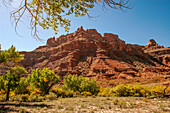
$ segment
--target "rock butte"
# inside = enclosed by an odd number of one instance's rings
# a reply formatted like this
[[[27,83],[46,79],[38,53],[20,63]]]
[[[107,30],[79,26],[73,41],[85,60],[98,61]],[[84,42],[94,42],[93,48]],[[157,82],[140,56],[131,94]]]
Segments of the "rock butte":
[[[50,69],[54,70],[57,75],[63,76],[69,74],[76,74],[91,77],[95,77],[98,79],[102,78],[117,79],[117,78],[130,79],[134,77],[146,77],[159,76],[166,75],[166,76],[170,75],[170,47],[163,48],[165,47],[159,45],[152,39],[150,39],[148,45],[144,46],[128,44],[125,44],[125,41],[119,39],[117,35],[109,33],[104,33],[103,36],[94,29],[90,29],[84,30],[82,26],[73,33],[65,35],[62,35],[58,38],[53,37],[48,39],[45,46],[41,46],[30,52],[19,52],[25,55],[25,59],[21,63],[30,73],[32,69],[39,68],[47,67]]]

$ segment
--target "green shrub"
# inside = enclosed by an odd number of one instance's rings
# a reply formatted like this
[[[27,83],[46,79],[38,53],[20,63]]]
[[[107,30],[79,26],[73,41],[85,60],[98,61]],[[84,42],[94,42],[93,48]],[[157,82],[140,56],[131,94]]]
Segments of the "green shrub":
[[[124,100],[120,100],[122,99],[118,100],[117,98],[113,100],[113,104],[116,105],[117,105],[121,108],[127,108],[128,107],[126,101]]]
[[[52,88],[51,92],[56,93],[54,94],[58,97],[56,98],[61,97],[63,98],[68,97],[73,97],[74,93],[74,92],[68,89],[69,90],[65,90],[61,88],[55,87],[53,88]]]
[[[45,96],[33,95],[29,95],[28,98],[28,102],[42,102],[46,99]]]
[[[111,88],[102,88],[101,86],[100,91],[98,94],[98,96],[108,97],[109,96],[115,96],[113,95],[114,93],[111,94]]]
[[[86,96],[90,96],[93,95],[89,92],[81,92],[81,95]]]
[[[74,76],[69,75],[67,76],[65,76],[64,81],[64,85],[63,89],[69,90],[68,89],[75,91],[84,92],[89,92],[93,95],[97,94],[99,91],[99,86],[97,84],[96,80],[91,80],[88,78],[82,77],[84,76],[80,76],[72,75]]]
[[[152,96],[157,96],[163,93],[163,89],[164,90],[166,86],[165,86],[159,85],[161,86],[152,86],[149,88],[148,89],[150,92]],[[169,94],[170,92],[170,87],[168,87],[165,92],[167,94]]]
[[[113,100],[113,104],[116,105],[118,105],[119,101],[117,98]]]
[[[131,96],[139,97],[143,97],[149,95],[150,95],[149,89],[145,86],[143,86],[136,84],[137,85],[133,85],[129,86],[131,87],[131,94],[132,92]]]
[[[153,95],[152,92],[153,92],[153,88],[152,87],[148,88],[148,87],[137,84],[135,85],[125,84],[127,85],[121,84],[117,85],[116,87],[110,88],[100,88],[100,93],[99,91],[98,96],[106,96],[104,97],[111,96],[125,96],[123,97],[127,96],[125,97],[129,96],[142,97],[146,96]],[[161,86],[157,87],[159,86],[155,86],[154,90],[156,89],[162,92],[163,90],[163,88],[158,88]]]
[[[4,102],[5,100],[5,96],[6,95],[2,94],[0,96],[0,102]]]
[[[89,92],[94,95],[98,93],[99,91],[99,86],[97,84],[96,80],[94,80],[94,79],[90,81],[90,79],[88,78],[84,78],[84,80],[82,81],[80,86],[81,92]]]
[[[116,96],[131,96],[132,95],[131,88],[128,86],[121,84],[117,86],[112,90],[114,91]]]
[[[40,96],[36,95],[31,95],[30,97],[29,95],[28,101],[31,102],[40,102],[43,101],[39,98],[38,97]]]
[[[23,94],[25,95],[21,95],[21,98],[23,102],[27,102],[28,100],[29,95],[27,94]]]
[[[27,94],[21,94],[15,95],[11,94],[10,97],[10,101],[15,101],[24,102],[28,102],[29,100],[29,95]]]
[[[39,102],[43,102],[45,99],[45,97],[43,96],[38,96],[38,100]]]
[[[21,96],[22,97],[21,95],[14,95],[16,96],[11,96],[10,99],[12,101],[17,101],[21,102],[22,100]]]
[[[118,103],[119,107],[122,108],[127,108],[127,105],[125,100],[120,100]]]
[[[116,96],[129,96],[142,97],[150,94],[149,90],[145,86],[137,85],[139,84],[133,85],[128,84],[126,85],[120,84],[114,88],[112,88],[111,93],[112,94]]]
[[[74,92],[73,98],[74,97],[80,97],[81,95],[82,94],[78,91]]]
[[[70,89],[74,91],[79,91],[80,89],[80,85],[83,80],[83,76],[76,77],[78,76],[74,75],[72,76],[70,75],[66,76],[65,75],[64,81],[64,85],[66,86],[62,88],[66,89]]]
[[[53,100],[57,99],[57,97],[55,93],[51,92],[47,95],[45,95],[45,99]]]

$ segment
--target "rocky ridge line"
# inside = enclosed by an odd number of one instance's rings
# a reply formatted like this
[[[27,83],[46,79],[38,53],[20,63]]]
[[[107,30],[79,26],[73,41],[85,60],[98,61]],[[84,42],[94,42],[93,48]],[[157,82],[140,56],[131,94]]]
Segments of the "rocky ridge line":
[[[59,36],[61,37],[55,39],[55,37],[47,39],[47,45],[39,47],[33,51],[29,52],[19,52],[25,55],[25,59],[21,63],[30,73],[32,69],[39,68],[47,67],[50,69],[54,70],[58,75],[63,76],[69,74],[75,74],[87,76],[92,77],[96,77],[99,79],[102,77],[111,79],[122,78],[130,79],[134,77],[150,77],[155,76],[170,75],[170,68],[168,67],[170,63],[169,57],[170,53],[170,48],[164,48],[163,46],[159,46],[153,39],[149,41],[148,45],[144,46],[128,44],[125,44],[125,41],[119,39],[117,35],[109,33],[104,33],[103,36],[94,29],[90,29],[84,30],[82,26],[73,33],[65,35]]]

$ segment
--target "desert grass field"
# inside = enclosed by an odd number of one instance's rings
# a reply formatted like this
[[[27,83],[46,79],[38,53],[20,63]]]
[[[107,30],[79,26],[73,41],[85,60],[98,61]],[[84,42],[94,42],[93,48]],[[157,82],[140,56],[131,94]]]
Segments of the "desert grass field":
[[[142,97],[104,97],[88,96],[90,97],[86,97],[66,98],[59,98],[55,100],[46,100],[43,102],[0,102],[0,112],[3,113],[14,113],[18,112],[23,113],[170,113],[170,99],[168,98],[158,98],[150,99]]]

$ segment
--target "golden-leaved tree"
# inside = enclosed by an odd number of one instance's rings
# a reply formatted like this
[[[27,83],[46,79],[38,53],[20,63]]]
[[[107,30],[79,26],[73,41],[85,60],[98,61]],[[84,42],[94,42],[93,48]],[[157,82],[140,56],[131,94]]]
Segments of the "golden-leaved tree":
[[[7,50],[0,50],[0,64],[4,63],[5,64],[9,63],[7,62],[12,62],[16,65],[18,65],[18,61],[19,62],[24,59],[24,55],[23,54],[19,54],[19,52],[17,52],[15,47],[14,46],[10,46],[12,47]]]
[[[3,73],[2,77],[1,75],[0,77],[0,90],[4,90],[6,94],[6,101],[10,100],[9,99],[9,95],[11,90],[13,90],[19,85],[20,79],[22,76],[22,75],[26,73],[26,70],[22,67],[17,66],[20,61],[24,59],[24,55],[20,54],[18,53],[20,52],[17,52],[15,47],[13,46],[11,46],[11,48],[7,50],[0,50],[0,64],[2,64],[2,63],[9,67],[9,71],[8,69],[6,73]],[[13,62],[16,67],[12,67],[8,66],[8,62]]]

